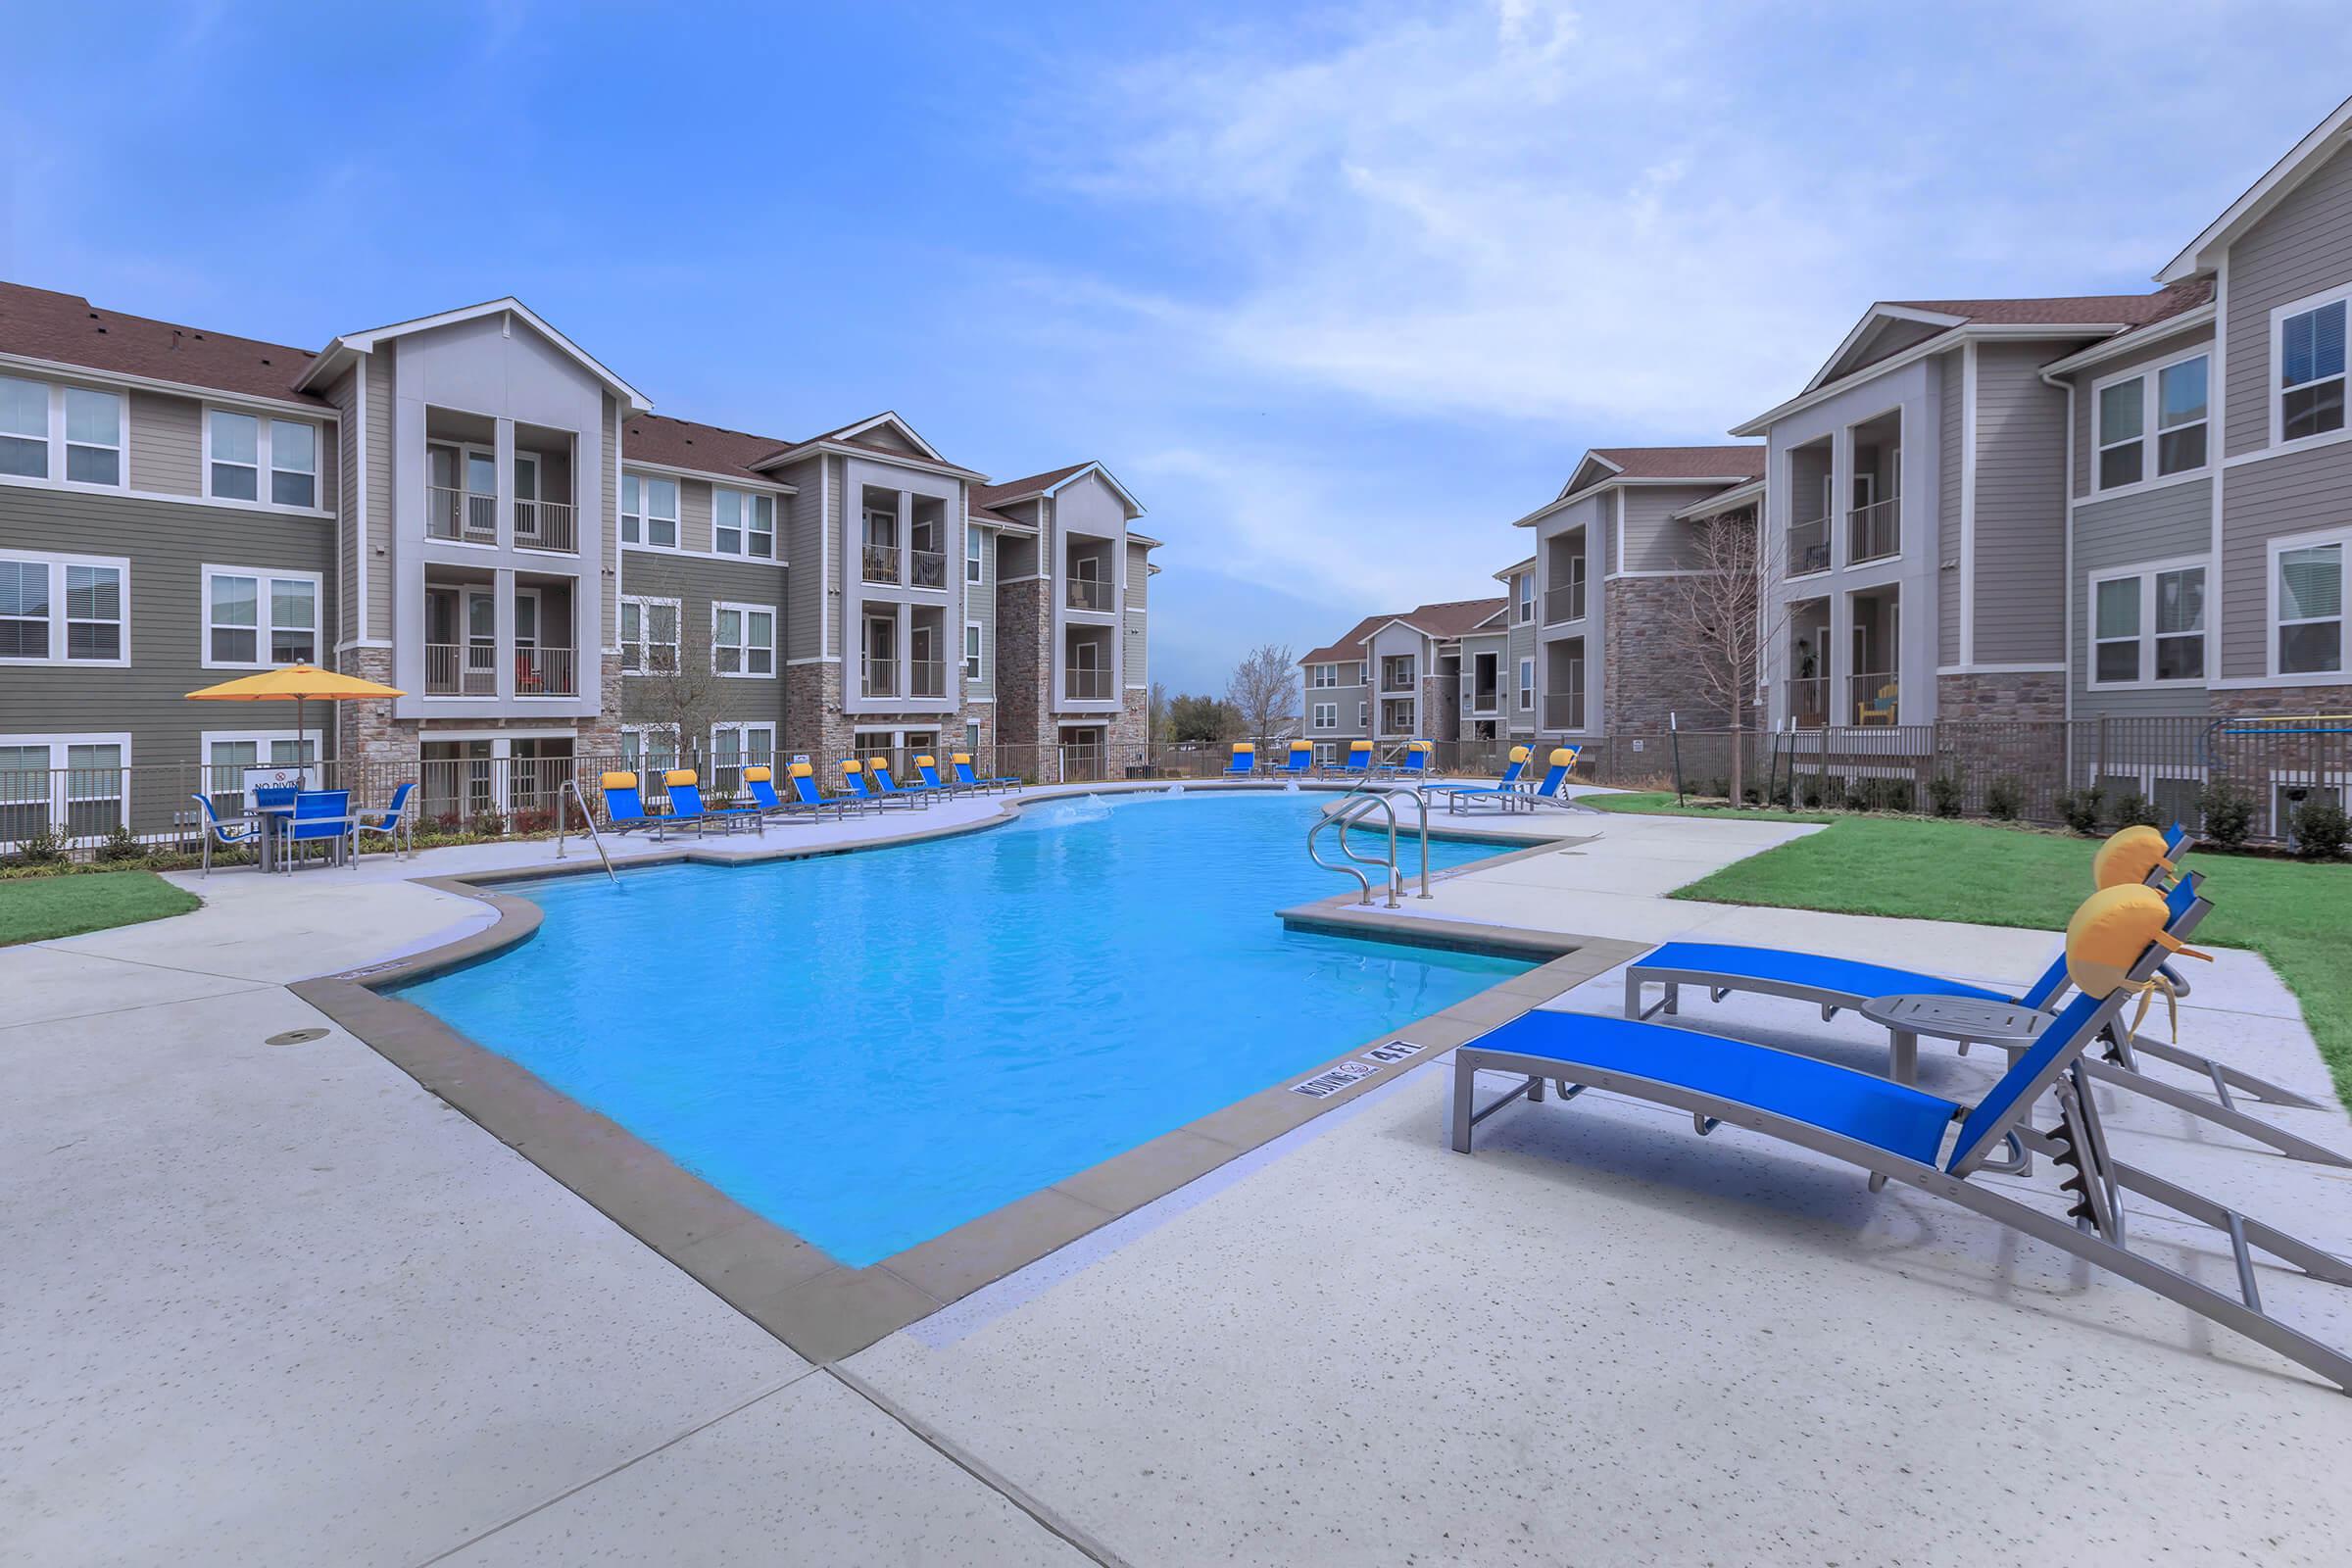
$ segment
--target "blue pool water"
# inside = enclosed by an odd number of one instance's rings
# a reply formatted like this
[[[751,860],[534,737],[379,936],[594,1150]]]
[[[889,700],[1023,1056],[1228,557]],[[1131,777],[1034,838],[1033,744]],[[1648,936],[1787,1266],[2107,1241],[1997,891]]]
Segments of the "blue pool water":
[[[1301,847],[1319,796],[1200,795],[1051,803],[998,829],[921,845],[745,867],[674,866],[518,888],[546,912],[537,938],[490,961],[410,986],[402,995],[643,1138],[743,1203],[854,1266],[883,1258],[1289,1077],[1526,967],[1509,960],[1285,932],[1273,911],[1340,889],[1341,880],[1309,864]],[[1491,846],[1432,844],[1433,866],[1498,854]]]

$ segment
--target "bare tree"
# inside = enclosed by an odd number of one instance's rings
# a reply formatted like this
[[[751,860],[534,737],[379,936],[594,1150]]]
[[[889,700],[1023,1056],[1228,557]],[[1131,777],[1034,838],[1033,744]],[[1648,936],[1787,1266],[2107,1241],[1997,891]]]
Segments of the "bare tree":
[[[676,740],[676,765],[683,767],[710,741],[714,727],[722,718],[725,693],[708,629],[666,604],[654,603],[644,607],[642,671],[623,681],[623,719],[632,726],[669,730]]]
[[[1264,747],[1289,741],[1298,728],[1298,665],[1290,645],[1265,644],[1257,648],[1237,666],[1229,682],[1227,700],[1240,716],[1244,735]]]
[[[1788,611],[1772,603],[1770,556],[1755,508],[1692,524],[1690,555],[1691,569],[1665,579],[1661,610],[1668,647],[1698,706],[1721,717],[1731,731],[1729,793],[1735,807],[1742,803],[1744,786],[1744,737],[1750,723],[1765,652],[1787,621]]]

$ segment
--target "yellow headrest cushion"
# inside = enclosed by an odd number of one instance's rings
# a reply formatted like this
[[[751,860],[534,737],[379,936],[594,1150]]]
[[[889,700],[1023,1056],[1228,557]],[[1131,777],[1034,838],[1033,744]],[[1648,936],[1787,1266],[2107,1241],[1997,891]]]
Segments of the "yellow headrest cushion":
[[[772,780],[772,771],[768,766],[748,766],[744,771],[744,777],[747,782],[767,782]]]
[[[952,754],[951,759],[952,763],[956,764],[968,765],[971,760],[968,754],[958,752]]]
[[[1548,765],[1555,766],[1572,767],[1577,758],[1576,749],[1567,747],[1556,747],[1549,753]]]
[[[1524,763],[1529,760],[1532,754],[1528,747],[1521,745],[1514,745],[1508,751],[1508,760],[1512,762]]]
[[[862,764],[855,759],[844,760],[841,770],[846,774],[859,773],[862,769]]]
[[[2166,855],[2166,837],[2152,826],[2134,825],[2123,828],[2108,839],[2094,855],[2093,869],[2094,886],[2099,889],[2145,882],[2153,869],[2161,868],[2169,873],[2177,869]]]
[[[601,773],[600,788],[604,790],[632,789],[638,787],[638,776],[634,771],[622,770],[612,770]]]
[[[1292,753],[1308,752],[1313,751],[1313,743],[1302,740],[1293,740],[1289,748]]]
[[[1370,751],[1373,743],[1367,739],[1356,739],[1349,742],[1349,752],[1364,751]]]
[[[671,769],[665,771],[663,776],[664,786],[699,786],[699,776],[695,769]]]
[[[813,777],[813,770],[812,765],[806,762],[794,762],[789,765],[789,774],[794,777]]]
[[[2166,898],[2152,888],[2132,883],[2096,891],[2079,906],[2067,925],[2066,959],[2070,980],[2086,995],[2105,999],[2121,986],[2151,943],[2171,953],[2205,959],[2208,956],[2189,949],[2166,930],[2169,914]]]
[[[1434,750],[1434,743],[1424,740],[1416,740],[1408,744],[1408,752],[1429,752]]]
[[[1233,744],[1232,749],[1233,755],[1252,755],[1255,749],[1253,743],[1244,742]]]
[[[914,760],[916,765],[923,768],[935,768],[936,764],[934,757],[927,755],[921,755],[916,757]]]
[[[887,769],[890,764],[888,758],[880,756],[868,758],[867,764],[868,769]]]

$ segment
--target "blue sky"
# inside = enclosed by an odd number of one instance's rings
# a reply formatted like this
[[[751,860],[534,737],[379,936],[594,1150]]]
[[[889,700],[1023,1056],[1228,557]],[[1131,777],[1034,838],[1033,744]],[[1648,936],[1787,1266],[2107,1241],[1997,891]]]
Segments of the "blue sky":
[[[296,343],[514,292],[678,416],[793,437],[893,406],[952,458],[1003,477],[1099,457],[1142,497],[1164,549],[1152,606],[1155,673],[1179,689],[1211,688],[1254,642],[1313,646],[1371,610],[1496,591],[1490,574],[1526,550],[1507,522],[1547,498],[1585,446],[1707,440],[1796,388],[1873,298],[2132,291],[2351,88],[2352,9],[2338,5],[1731,6],[1665,0],[1579,5],[1184,6],[291,7],[47,8],[11,17],[10,91],[0,109],[0,276],[86,294],[107,307]]]

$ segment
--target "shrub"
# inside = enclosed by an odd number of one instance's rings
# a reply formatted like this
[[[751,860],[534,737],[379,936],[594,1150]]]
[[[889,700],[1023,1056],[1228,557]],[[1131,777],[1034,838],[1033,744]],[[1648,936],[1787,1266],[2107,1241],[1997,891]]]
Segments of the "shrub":
[[[96,858],[102,860],[118,862],[143,858],[146,855],[146,848],[135,839],[126,825],[119,823],[96,852]]]
[[[2079,790],[2060,791],[2054,799],[2054,804],[2062,819],[2071,830],[2080,834],[2096,836],[2100,829],[2105,792],[2101,786],[2091,785]]]
[[[513,831],[517,834],[534,834],[550,830],[555,826],[556,812],[551,808],[517,810],[513,817]]]
[[[16,858],[18,863],[30,866],[63,864],[69,858],[67,841],[54,825],[45,825],[39,832],[24,840]]]
[[[1929,781],[1929,791],[1933,812],[1938,817],[1956,817],[1962,814],[1965,801],[1965,787],[1958,777],[1948,773],[1939,773]]]
[[[457,811],[438,813],[429,820],[428,829],[432,834],[443,837],[456,837],[466,830],[465,820]]]
[[[2228,778],[2216,778],[2200,791],[2197,804],[2202,820],[2202,835],[2226,848],[2242,846],[2250,834],[2257,804],[2251,792]]]
[[[1987,814],[1996,819],[2007,821],[2017,820],[2022,812],[2024,803],[2022,786],[2014,776],[2002,775],[1995,778],[1987,788],[1985,802]]]
[[[2133,825],[2157,826],[2162,812],[2156,804],[2136,790],[2127,790],[2115,797],[2109,809],[2109,819],[2112,826],[2118,829]]]
[[[501,837],[506,833],[506,821],[503,815],[494,809],[485,809],[476,813],[464,830],[482,837]]]
[[[2348,840],[2352,840],[2352,820],[2341,808],[2325,802],[2313,802],[2302,807],[2291,818],[2292,848],[2299,858],[2316,860],[2339,858],[2343,854]]]

